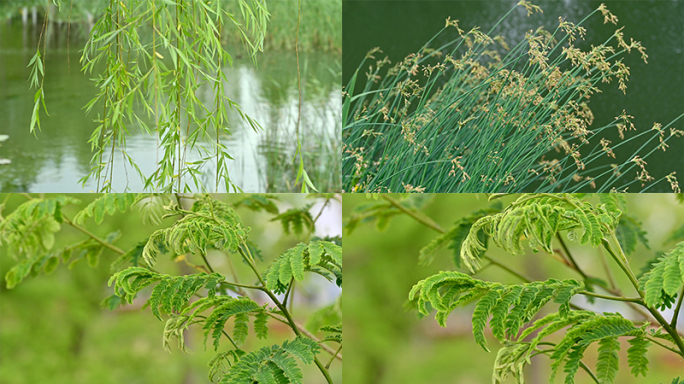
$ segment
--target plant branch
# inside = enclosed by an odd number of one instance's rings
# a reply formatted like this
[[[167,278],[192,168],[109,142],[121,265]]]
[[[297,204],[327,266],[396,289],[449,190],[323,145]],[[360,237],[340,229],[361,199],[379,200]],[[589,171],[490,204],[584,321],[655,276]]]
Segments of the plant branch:
[[[105,241],[96,235],[79,225],[74,223],[67,217],[63,214],[63,220],[68,224],[74,228],[85,234],[91,238],[105,247],[118,254],[121,255],[125,254],[125,252],[119,248]]]
[[[643,304],[643,300],[640,298],[631,298],[615,296],[611,296],[599,294],[593,292],[587,291],[581,291],[578,293],[583,295],[595,297],[603,299],[616,301],[627,302],[635,303],[644,305]]]
[[[342,345],[340,345],[336,352],[334,354],[326,365],[326,369],[330,369],[329,368],[331,364],[334,360],[338,354],[341,350],[342,349]]]
[[[670,326],[675,329],[677,328],[678,317],[681,309],[682,308],[682,304],[684,300],[684,288],[682,288],[679,295],[678,302],[671,320]]]
[[[677,350],[667,346],[659,342],[654,338],[647,336],[645,338],[657,345],[661,346],[661,347],[666,349],[679,355],[683,355],[682,354],[681,352]]]
[[[658,310],[650,307],[646,307],[649,311],[660,324],[668,333],[672,337],[674,342],[680,350],[680,355],[684,358],[684,342],[676,330],[672,327],[669,324],[663,317]]]
[[[295,321],[296,326],[299,328],[300,332],[307,336],[309,338],[317,342],[322,341],[315,336],[315,335],[310,332],[301,324]],[[272,313],[267,312],[267,315],[280,322],[289,326],[291,324],[286,320],[281,318]],[[331,348],[324,344],[319,344],[320,347],[331,355],[335,354],[335,351]],[[335,358],[342,361],[343,359],[341,354],[337,353]]]
[[[382,197],[386,200],[391,204],[414,219],[424,225],[436,231],[441,233],[445,233],[445,230],[430,218],[426,216],[422,216],[417,212],[413,210],[407,208],[387,194],[382,194]]]
[[[591,370],[584,362],[580,360],[580,365],[583,370],[588,373],[590,377],[594,380],[595,383],[600,384],[600,382],[596,376]]]
[[[570,262],[572,267],[576,271],[586,280],[588,277],[585,272],[581,269],[575,260],[568,248],[560,233],[556,232],[556,237],[564,251],[566,256]]]
[[[381,196],[392,205],[408,215],[415,220],[424,225],[442,234],[446,232],[442,227],[430,218],[415,211],[407,208],[391,197],[385,194]],[[489,261],[494,265],[508,272],[522,280],[529,283],[533,280],[505,265],[497,261],[486,255],[482,255],[483,258]]]
[[[643,292],[640,290],[638,282],[636,278],[626,263],[626,258],[620,248],[621,255],[623,256],[622,258],[616,254],[608,240],[604,238],[601,240],[604,247],[608,252],[614,260],[627,276],[637,292],[638,292],[639,296],[643,298]],[[613,233],[612,238],[616,237]]]
[[[266,283],[254,263],[254,260],[247,244],[243,242],[246,253],[242,250],[242,247],[238,247],[238,250],[248,263],[250,267],[256,275],[263,287],[263,291],[269,296],[272,301],[281,311],[289,323],[290,327],[297,336],[301,336],[302,333],[287,309],[270,290],[266,288]],[[327,370],[315,355],[314,361],[325,378],[328,384],[333,384],[332,378]]]

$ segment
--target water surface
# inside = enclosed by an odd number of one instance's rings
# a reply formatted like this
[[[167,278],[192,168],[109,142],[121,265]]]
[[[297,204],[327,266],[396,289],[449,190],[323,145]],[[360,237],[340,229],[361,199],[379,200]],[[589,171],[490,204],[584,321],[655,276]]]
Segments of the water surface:
[[[9,135],[9,139],[1,144],[0,157],[11,160],[10,165],[0,165],[0,191],[61,192],[91,191],[97,188],[95,179],[82,186],[78,181],[90,170],[92,153],[88,140],[95,125],[96,108],[92,115],[86,115],[83,106],[95,96],[96,88],[87,75],[80,72],[79,51],[85,41],[82,33],[73,32],[68,46],[66,25],[52,27],[46,59],[45,95],[50,117],[41,115],[42,131],[34,135],[28,133],[35,91],[29,89],[27,64],[35,52],[39,31],[38,27],[15,20],[0,24],[0,134]],[[266,52],[259,55],[256,68],[248,57],[236,57],[232,67],[224,68],[228,80],[225,86],[225,94],[239,104],[245,112],[260,124],[263,130],[257,133],[240,119],[236,112],[229,110],[231,136],[221,137],[234,161],[229,164],[230,179],[245,192],[289,191],[296,175],[291,165],[295,149],[295,129],[298,108],[297,72],[294,52]],[[301,128],[309,175],[318,177],[323,190],[339,188],[339,171],[330,169],[330,153],[339,153],[341,102],[340,88],[341,68],[339,55],[318,53],[300,55],[304,97]],[[152,174],[161,155],[157,149],[157,138],[131,125],[126,149],[146,175]],[[142,191],[143,183],[131,169],[123,166],[120,154],[114,170],[113,185],[115,191]],[[204,169],[207,174],[203,181],[209,190],[214,191],[214,165],[210,163]],[[208,87],[197,92],[201,100],[210,102],[214,99]],[[187,162],[198,160],[199,154],[188,154]],[[233,47],[228,52],[242,51],[242,47]]]

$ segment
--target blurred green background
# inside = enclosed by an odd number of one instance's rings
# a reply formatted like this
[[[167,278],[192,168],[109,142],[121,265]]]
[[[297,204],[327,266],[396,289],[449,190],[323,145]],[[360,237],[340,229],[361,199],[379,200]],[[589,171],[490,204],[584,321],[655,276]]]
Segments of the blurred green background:
[[[451,314],[446,328],[439,327],[433,317],[419,319],[416,312],[406,312],[403,307],[412,286],[419,281],[440,271],[455,269],[451,249],[442,249],[431,266],[418,266],[419,250],[437,236],[437,232],[422,225],[404,214],[391,219],[385,231],[379,232],[372,223],[361,224],[352,234],[346,233],[344,254],[346,291],[343,300],[345,347],[346,358],[344,376],[347,383],[362,384],[397,384],[446,383],[469,384],[490,383],[493,364],[499,344],[494,338],[489,338],[488,343],[493,352],[487,353],[474,342],[471,329],[472,306]],[[684,224],[684,206],[678,203],[673,194],[627,194],[630,212],[641,219],[650,241],[651,252],[640,244],[629,262],[637,274],[656,250],[670,250],[674,243],[662,244],[672,232]],[[626,358],[627,343],[623,341],[620,354],[620,372],[615,383],[669,383],[678,375],[684,375],[684,360],[656,346],[649,350],[650,369],[647,377],[634,378],[630,373]],[[461,217],[490,204],[485,195],[467,194],[434,194],[431,202],[423,211],[445,229]],[[536,280],[550,278],[579,278],[545,253],[511,256],[492,246],[487,254]],[[595,249],[569,242],[570,249],[582,268],[600,277],[604,276],[601,261]],[[527,384],[548,383],[548,358],[535,356],[526,372]],[[573,302],[600,312],[619,311],[631,319],[634,315],[621,303],[599,300],[593,306],[578,297]],[[516,278],[492,266],[476,274],[477,279],[507,283],[520,283]],[[356,206],[373,201],[367,195],[345,194],[343,200],[343,219],[347,220]],[[585,360],[593,370],[595,364],[596,346],[585,355]],[[613,265],[618,284],[629,296],[633,294]],[[581,369],[576,378],[576,383],[594,383]],[[665,318],[669,320],[673,311],[665,311]],[[507,197],[502,202],[507,203],[516,197]],[[680,330],[684,324],[680,316]],[[389,195],[399,200],[400,195]]]
[[[190,384],[209,383],[207,363],[215,353],[210,346],[207,351],[202,348],[202,328],[194,325],[186,335],[188,346],[194,353],[186,355],[173,346],[171,355],[162,348],[163,322],[158,320],[138,301],[113,311],[99,309],[101,300],[113,293],[113,289],[107,286],[111,263],[119,256],[106,250],[97,267],[92,269],[83,261],[70,270],[61,264],[53,274],[29,277],[11,291],[6,288],[4,275],[16,262],[7,252],[6,247],[0,246],[0,364],[0,382],[4,384],[72,384],[147,383]],[[251,227],[250,238],[262,249],[264,261],[258,264],[263,271],[276,256],[305,238],[284,234],[280,223],[270,221],[272,215],[239,208],[238,212],[246,226]],[[170,225],[173,219],[165,219],[160,226],[145,225],[135,211],[106,216],[102,225],[96,225],[91,218],[86,223],[87,228],[100,237],[119,229],[123,235],[115,244],[126,251],[136,245],[156,229]],[[341,292],[337,287],[316,276],[308,277],[298,288],[293,313],[296,321],[305,325],[310,314],[321,307],[335,303]],[[269,338],[261,341],[255,338],[250,324],[250,334],[244,348],[247,352],[292,338],[292,330],[277,322],[269,321]],[[341,205],[333,201],[317,222],[316,235],[339,235],[341,230]],[[316,202],[311,213],[318,214],[323,201],[309,199],[303,194],[280,194],[280,211]],[[175,275],[196,272],[183,263],[175,263],[168,257],[159,257],[159,272]],[[56,237],[55,248],[84,239],[85,235],[64,224]],[[317,384],[326,382],[315,365],[301,365],[307,383]],[[62,210],[71,219],[77,211],[96,198],[95,194],[71,195],[81,200],[80,206],[68,206]],[[229,270],[225,255],[221,253],[207,255],[216,271],[226,274]],[[245,264],[234,258],[233,264],[241,281],[249,281],[253,276]],[[11,196],[1,214],[5,216],[27,199],[17,194]],[[331,374],[336,383],[341,383],[341,362],[336,360],[331,366]],[[245,197],[238,195],[217,195],[218,200],[231,201]],[[219,351],[226,351],[228,343],[223,339]],[[252,295],[257,302],[264,303],[266,298]],[[326,363],[330,356],[323,352],[321,357]],[[8,196],[0,194],[0,202]]]

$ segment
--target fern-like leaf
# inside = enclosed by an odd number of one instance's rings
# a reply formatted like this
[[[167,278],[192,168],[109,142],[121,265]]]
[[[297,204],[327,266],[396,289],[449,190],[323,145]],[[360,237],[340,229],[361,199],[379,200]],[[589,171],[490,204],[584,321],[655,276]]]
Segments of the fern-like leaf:
[[[650,249],[646,233],[642,228],[641,223],[634,215],[623,215],[620,219],[620,221],[616,229],[616,236],[621,247],[628,256],[635,251],[638,242],[641,242],[645,248]]]
[[[178,206],[171,206],[166,209],[172,214],[177,213],[185,214],[182,218],[175,222],[173,226],[155,231],[150,237],[143,249],[142,256],[148,265],[153,266],[159,253],[161,253],[160,245],[177,255],[182,255],[190,253],[206,255],[208,249],[225,249],[231,252],[237,251],[238,246],[246,241],[247,230],[243,226],[237,215],[229,205],[209,198],[205,198],[194,203],[192,213],[178,211]]]
[[[64,196],[57,196],[50,198],[34,198],[20,205],[0,222],[0,246],[6,249],[7,254],[18,260],[20,257],[31,258],[51,252],[55,242],[55,233],[60,231],[63,218],[61,211],[62,207],[73,204],[79,204],[79,200]]]
[[[648,370],[648,360],[646,355],[650,342],[644,337],[640,335],[628,341],[631,346],[628,350],[628,363],[631,368],[631,371],[633,375],[638,377],[639,373],[645,377]]]
[[[620,344],[617,337],[606,337],[599,342],[598,357],[596,365],[596,375],[601,383],[609,384],[613,383],[615,378],[617,375],[619,367],[619,359],[618,352],[620,348]]]
[[[223,276],[217,273],[211,274],[204,273],[173,277],[156,273],[142,267],[130,267],[116,273],[110,278],[109,285],[114,284],[115,293],[130,303],[140,290],[156,282],[159,282],[154,288],[148,302],[154,316],[161,320],[160,306],[169,314],[180,311],[189,301],[192,296],[202,288],[206,288],[211,296],[215,291],[215,287],[218,282],[224,280]]]
[[[89,204],[74,217],[74,222],[81,225],[84,224],[87,218],[93,217],[97,225],[101,224],[104,218],[105,214],[112,215],[118,210],[120,212],[125,212],[136,200],[136,195],[134,194],[123,193],[119,194],[115,193],[104,194]]]
[[[253,323],[255,333],[258,339],[266,339],[268,336],[268,328],[267,324],[268,320],[268,315],[264,312],[260,312],[256,314],[255,319]]]
[[[486,234],[501,248],[514,255],[523,253],[523,239],[527,239],[530,246],[535,251],[542,250],[553,253],[552,239],[561,231],[568,231],[569,237],[579,239],[581,244],[590,244],[595,247],[599,246],[603,237],[613,232],[618,224],[621,212],[607,210],[605,203],[595,206],[569,194],[549,194],[533,195],[523,194],[518,200],[508,206],[503,212],[482,217],[473,224],[466,239],[463,241],[460,253],[462,261],[473,272],[479,268],[479,260],[486,247],[480,237],[480,233]]]
[[[679,242],[674,249],[667,253],[654,264],[652,269],[641,277],[639,281],[641,289],[645,291],[645,303],[650,306],[663,308],[671,305],[671,300],[668,300],[668,295],[670,298],[675,297],[684,284],[684,242]]]
[[[251,384],[255,383],[298,384],[302,384],[303,375],[294,358],[296,357],[306,364],[310,364],[318,352],[318,345],[312,340],[299,337],[291,341],[287,341],[280,345],[274,345],[270,347],[264,347],[241,357],[227,372],[221,379],[220,384]]]
[[[342,251],[340,246],[328,241],[316,240],[308,244],[300,243],[287,251],[274,260],[266,274],[266,281],[268,289],[277,293],[282,293],[286,291],[291,279],[298,281],[303,281],[305,271],[315,272],[332,281],[331,274],[335,277],[336,284],[341,287],[342,279]]]
[[[495,337],[502,342],[516,339],[522,325],[530,320],[543,305],[553,298],[563,307],[567,304],[571,297],[583,289],[583,284],[574,280],[558,280],[552,279],[542,282],[513,285],[505,285],[478,280],[460,272],[450,271],[434,275],[417,283],[409,294],[409,301],[414,304],[419,312],[424,315],[429,315],[428,305],[437,310],[436,319],[441,326],[446,326],[446,319],[449,313],[473,300],[479,299],[473,315],[473,334],[478,344],[488,351],[483,331],[490,315],[489,325]]]

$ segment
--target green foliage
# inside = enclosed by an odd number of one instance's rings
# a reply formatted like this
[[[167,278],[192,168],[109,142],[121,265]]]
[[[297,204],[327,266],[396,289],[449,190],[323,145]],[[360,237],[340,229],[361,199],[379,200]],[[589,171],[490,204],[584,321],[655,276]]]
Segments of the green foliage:
[[[345,227],[349,233],[352,233],[359,224],[375,221],[377,230],[384,230],[388,224],[391,218],[404,213],[402,210],[385,200],[379,200],[376,193],[376,198],[370,202],[356,206],[352,215],[346,219]],[[407,210],[416,211],[428,205],[433,198],[427,194],[406,194],[399,200],[399,204]]]
[[[672,250],[659,259],[653,266],[651,270],[643,275],[639,281],[640,287],[645,293],[645,301],[647,305],[654,307],[669,308],[677,294],[684,284],[684,242],[681,242]]]
[[[486,248],[481,239],[480,231],[491,238],[497,246],[514,255],[523,253],[523,240],[527,239],[531,248],[535,251],[542,250],[553,254],[552,243],[559,232],[568,230],[568,239],[576,240],[581,244],[589,244],[597,248],[605,236],[614,232],[621,215],[619,211],[609,211],[604,204],[595,206],[570,194],[547,194],[531,195],[523,194],[500,213],[482,217],[471,226],[469,234],[463,242],[460,255],[463,262],[472,272],[479,268],[479,261]]]
[[[640,374],[645,377],[648,370],[648,360],[646,356],[647,350],[651,343],[641,335],[628,341],[631,346],[628,350],[628,361],[632,374],[636,376]]]
[[[157,256],[161,251],[160,245],[177,255],[183,255],[188,253],[206,255],[207,250],[211,248],[236,252],[240,244],[244,239],[248,231],[242,224],[232,208],[228,205],[206,198],[194,203],[192,211],[186,212],[181,210],[176,206],[168,208],[174,214],[183,215],[173,226],[155,231],[150,237],[143,250],[142,255],[147,264],[151,266],[155,264]]]
[[[248,239],[249,228],[244,226],[234,207],[244,207],[276,216],[280,215],[273,196],[249,196],[227,203],[206,195],[178,195],[174,197],[154,194],[98,196],[78,210],[73,220],[61,210],[64,205],[80,203],[75,199],[63,196],[46,199],[24,195],[28,200],[0,219],[0,237],[3,247],[18,251],[12,254],[19,261],[7,271],[5,278],[8,288],[13,288],[29,275],[51,274],[60,263],[73,267],[84,260],[94,269],[104,255],[116,254],[108,285],[113,287],[113,294],[101,300],[100,307],[113,310],[142,298],[156,318],[166,317],[162,345],[170,352],[172,343],[176,342],[181,350],[187,351],[184,332],[193,324],[202,326],[204,347],[210,339],[212,348],[219,353],[210,363],[209,378],[230,382],[235,379],[230,372],[251,377],[255,380],[274,380],[278,383],[301,383],[303,378],[295,358],[307,364],[314,362],[329,384],[333,384],[327,368],[315,356],[320,350],[317,340],[302,337],[299,325],[294,322],[287,300],[281,302],[271,288],[267,273],[278,270],[278,278],[302,281],[304,271],[314,272],[335,280],[340,287],[342,282],[342,252],[339,244],[315,238],[307,243],[300,243],[277,257],[263,273],[256,260],[265,261],[256,244]],[[141,217],[156,224],[168,223],[166,227],[158,230],[149,229],[126,251],[114,245],[123,233],[117,230],[103,237],[96,235],[100,227],[108,227],[107,219],[117,212],[133,213],[136,206]],[[297,338],[275,346],[266,354],[250,363],[259,351],[249,354],[240,348],[246,344],[251,330],[258,339],[269,339],[269,322],[271,318],[287,325]],[[250,267],[257,285],[240,284],[237,275],[239,269],[231,270],[233,281],[227,281],[226,274],[215,272],[206,255],[211,251],[213,257],[221,254],[227,258],[237,257]],[[176,276],[162,273],[152,269],[158,255],[170,253],[174,261],[196,269],[199,273]],[[86,239],[71,243],[54,250],[55,235],[65,226]],[[318,332],[333,333],[323,340],[341,342],[341,328],[329,327],[333,317],[322,317],[324,329],[315,329],[311,336]],[[248,295],[251,290],[267,295],[266,302],[259,304]],[[322,310],[338,315],[333,324],[340,323],[339,303]],[[311,222],[307,239],[311,238],[317,219],[309,216]],[[313,203],[301,208],[293,208],[302,216],[309,211]],[[327,203],[333,196],[321,196]],[[226,351],[219,351],[226,348],[225,339],[230,342]],[[194,263],[201,258],[203,265]],[[226,264],[233,269],[232,261]]]
[[[12,267],[6,274],[5,277],[6,284],[8,289],[12,289],[26,278],[29,274],[36,275],[42,271],[46,274],[51,274],[55,269],[59,263],[59,257],[55,254],[49,254],[47,255],[34,257],[26,259]]]
[[[420,250],[419,258],[420,264],[427,265],[432,262],[437,251],[442,248],[449,243],[449,248],[454,250],[454,254],[453,261],[458,268],[461,264],[460,253],[463,243],[469,234],[474,224],[480,219],[485,216],[498,213],[503,209],[501,203],[495,203],[490,208],[479,210],[466,217],[460,219],[446,232],[433,240],[426,246]],[[488,242],[483,231],[477,231],[478,239],[486,250]]]
[[[320,330],[321,331],[329,333],[330,334],[324,338],[323,341],[335,341],[341,344],[342,342],[342,324],[340,323],[336,325],[330,325],[321,327]]]
[[[303,281],[305,271],[317,273],[331,281],[334,275],[336,284],[341,287],[342,283],[342,252],[341,247],[331,242],[325,241],[313,241],[308,244],[300,243],[283,254],[273,261],[266,276],[266,285],[269,290],[278,293],[284,293],[289,285],[291,280]]]
[[[620,348],[620,344],[617,337],[607,337],[599,340],[598,359],[597,357],[596,370],[597,377],[601,383],[612,383],[617,375],[619,368],[619,359],[618,352]]]
[[[280,221],[284,232],[288,235],[292,233],[298,234],[302,234],[305,228],[310,233],[314,230],[313,220],[310,211],[312,204],[308,204],[301,208],[292,208],[274,217],[271,221]]]
[[[343,160],[343,190],[354,192],[399,192],[424,191],[434,193],[454,192],[581,191],[592,187],[601,193],[629,186],[637,177],[644,185],[665,182],[666,178],[655,181],[644,170],[644,159],[680,133],[666,131],[684,118],[682,113],[668,124],[625,138],[624,131],[635,129],[626,111],[605,125],[595,125],[589,102],[593,94],[600,92],[599,83],[617,81],[619,89],[625,92],[629,74],[622,55],[639,51],[646,61],[645,47],[633,39],[627,45],[622,27],[584,52],[574,40],[584,40],[586,29],[580,25],[604,12],[605,22],[618,22],[602,4],[577,25],[561,17],[554,29],[547,31],[544,26],[522,33],[512,42],[497,34],[496,29],[509,24],[513,9],[501,17],[486,33],[477,26],[465,31],[460,28],[458,20],[448,18],[442,29],[416,52],[395,63],[379,56],[380,48],[373,48],[360,64],[345,88],[342,119],[346,155]],[[617,128],[624,143],[637,142],[643,145],[636,152],[622,152],[621,143],[610,148],[606,133]],[[596,164],[611,157],[612,167]],[[523,5],[534,11],[528,2],[522,1],[515,6]]]
[[[583,284],[574,280],[550,280],[517,285],[505,285],[478,280],[459,272],[442,272],[416,283],[409,294],[409,300],[416,305],[419,312],[423,315],[429,315],[427,304],[438,311],[435,317],[441,326],[445,327],[448,315],[455,309],[478,299],[473,316],[473,333],[477,343],[489,352],[483,332],[488,319],[493,333],[501,342],[516,338],[522,325],[528,322],[545,304],[551,300],[560,305],[560,318],[566,318],[569,311],[568,307],[571,297],[583,289]]]
[[[640,242],[646,249],[650,249],[646,233],[641,226],[641,222],[633,215],[626,214],[621,216],[620,221],[616,230],[616,235],[621,246],[626,254],[629,255],[635,251],[637,242]]]
[[[132,205],[136,202],[136,195],[132,194],[105,194],[96,199],[74,217],[74,222],[78,224],[83,225],[88,217],[93,217],[96,224],[101,224],[105,214],[112,215],[118,210],[120,212],[124,212]]]
[[[220,383],[225,384],[250,384],[254,383],[271,384],[301,384],[303,376],[293,357],[297,357],[306,364],[311,364],[319,349],[318,345],[310,339],[299,337],[291,341],[286,341],[281,345],[273,345],[245,355],[227,371]]]
[[[30,87],[35,89],[34,104],[30,121],[30,132],[41,127],[41,109],[48,115],[44,83],[46,44],[40,45],[53,19],[70,22],[74,10],[74,21],[87,21],[88,35],[80,62],[85,73],[89,74],[97,89],[97,95],[84,106],[85,111],[93,116],[94,126],[88,140],[93,152],[90,171],[79,180],[84,184],[94,178],[97,192],[112,192],[115,182],[113,168],[122,166],[138,177],[148,191],[177,192],[218,190],[241,191],[231,178],[228,169],[233,159],[223,138],[231,135],[236,118],[257,132],[262,127],[226,94],[225,85],[229,80],[223,68],[233,65],[233,58],[243,53],[233,52],[235,45],[224,44],[230,39],[245,46],[255,65],[257,52],[263,52],[271,17],[268,6],[273,3],[279,12],[277,26],[299,24],[298,7],[292,2],[269,2],[265,0],[173,1],[131,0],[127,2],[95,0],[87,2],[77,0],[58,12],[47,11],[35,53],[28,64]],[[341,0],[305,6],[302,40],[306,47],[334,50],[340,46],[342,32],[331,30],[342,23],[334,15],[341,15]],[[159,158],[153,171],[144,172],[127,150],[127,140],[134,128],[157,137]],[[294,48],[299,37],[298,29],[280,29],[277,40]],[[22,4],[7,6],[1,4],[0,17],[17,12]],[[301,163],[300,170],[311,188],[315,190]],[[188,156],[199,158],[195,161],[188,160]],[[208,91],[213,97],[203,97]]]
[[[20,205],[0,222],[0,245],[7,247],[8,254],[17,259],[21,257],[32,257],[50,251],[55,243],[55,233],[61,229],[62,217],[62,207],[73,204],[78,204],[79,200],[71,197],[61,196],[56,197],[32,199]]]
[[[254,211],[264,211],[276,215],[280,212],[275,202],[279,200],[278,199],[277,195],[251,195],[243,198],[234,203],[233,206],[236,208],[243,206]]]
[[[159,309],[160,305],[168,314],[180,311],[188,302],[193,295],[203,288],[207,288],[209,297],[215,294],[217,284],[224,281],[224,277],[218,273],[209,274],[203,273],[176,277],[157,273],[144,268],[136,267],[130,267],[112,275],[109,281],[110,286],[113,282],[116,295],[131,303],[140,290],[154,283],[159,282],[153,290],[148,302],[154,315],[161,320]]]

